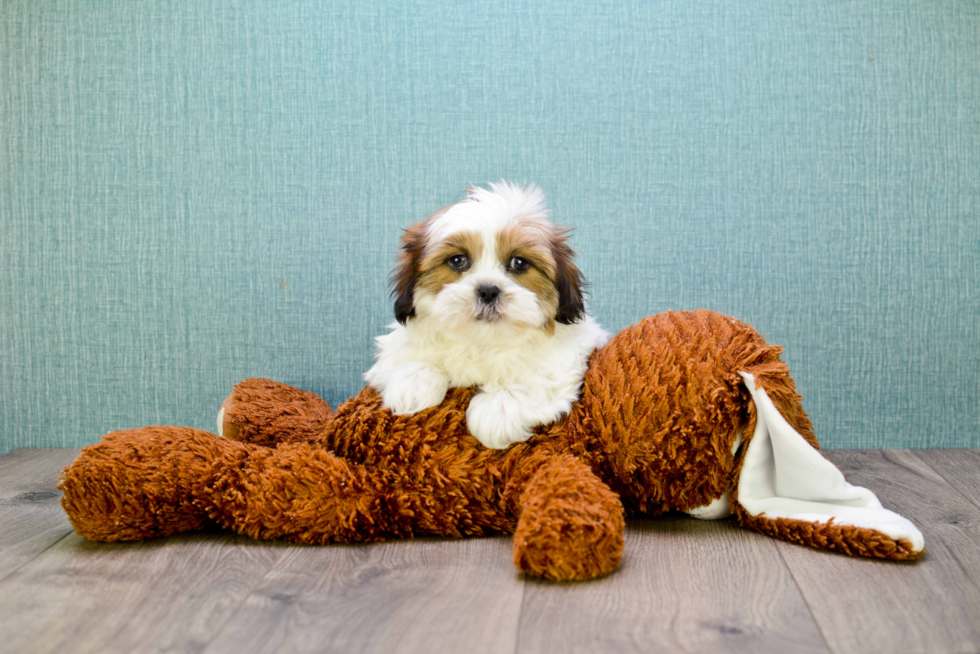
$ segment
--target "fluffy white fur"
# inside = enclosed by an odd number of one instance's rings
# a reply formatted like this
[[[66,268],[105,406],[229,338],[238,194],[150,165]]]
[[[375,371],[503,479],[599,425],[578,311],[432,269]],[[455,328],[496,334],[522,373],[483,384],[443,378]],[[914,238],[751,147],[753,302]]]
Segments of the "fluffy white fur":
[[[497,233],[514,229],[543,248],[562,242],[558,228],[550,221],[542,193],[534,187],[520,187],[503,183],[469,190],[463,200],[439,212],[417,228],[425,235],[420,257],[437,250],[450,236],[463,232],[478,232],[482,238],[482,252],[470,254],[470,267],[453,282],[445,284],[434,294],[421,284],[411,289],[413,316],[390,326],[390,332],[377,338],[377,361],[363,378],[383,395],[384,405],[399,414],[410,414],[440,403],[449,387],[478,386],[467,411],[468,430],[489,448],[502,448],[530,437],[533,427],[553,422],[569,411],[578,395],[591,352],[604,344],[610,336],[586,313],[570,324],[555,321],[555,307],[535,292],[521,285],[497,248]],[[490,310],[479,298],[478,288],[489,285],[499,289],[499,297]]]

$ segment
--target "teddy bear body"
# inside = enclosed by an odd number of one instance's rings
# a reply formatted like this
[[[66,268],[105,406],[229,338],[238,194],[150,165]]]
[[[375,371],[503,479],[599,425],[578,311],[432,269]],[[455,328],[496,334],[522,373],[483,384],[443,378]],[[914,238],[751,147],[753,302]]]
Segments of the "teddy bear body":
[[[266,380],[250,380],[238,385],[223,407],[223,437],[187,428],[157,427],[112,434],[86,450],[63,475],[64,505],[77,531],[91,540],[134,540],[218,525],[258,538],[287,539],[304,543],[359,542],[427,535],[460,537],[513,532],[515,564],[524,572],[553,579],[585,579],[613,571],[622,557],[625,516],[697,510],[735,489],[745,443],[751,440],[757,411],[739,373],[749,372],[766,391],[784,418],[815,448],[812,429],[778,346],[767,345],[754,329],[736,320],[708,311],[659,313],[624,330],[593,354],[578,403],[560,422],[538,428],[531,439],[502,450],[487,449],[466,431],[465,411],[473,389],[451,389],[442,404],[412,415],[396,415],[381,406],[381,397],[369,387],[334,411],[315,395]],[[773,530],[772,524],[745,516],[733,498],[730,505],[743,523],[762,531]],[[794,538],[799,526],[786,522],[780,537]]]

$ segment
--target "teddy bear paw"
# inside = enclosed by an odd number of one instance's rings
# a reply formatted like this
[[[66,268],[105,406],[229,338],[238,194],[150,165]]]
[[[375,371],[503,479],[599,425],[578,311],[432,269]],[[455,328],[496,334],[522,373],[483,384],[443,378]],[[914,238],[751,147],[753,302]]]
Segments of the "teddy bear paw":
[[[240,433],[240,427],[229,419],[231,410],[234,404],[234,393],[227,396],[223,401],[219,409],[217,417],[217,428],[216,435],[227,438],[234,440],[241,440]]]
[[[251,378],[238,383],[221,404],[217,417],[217,435],[233,440],[272,447],[285,442],[317,442],[332,419],[333,412],[328,403],[314,393],[262,378]]]

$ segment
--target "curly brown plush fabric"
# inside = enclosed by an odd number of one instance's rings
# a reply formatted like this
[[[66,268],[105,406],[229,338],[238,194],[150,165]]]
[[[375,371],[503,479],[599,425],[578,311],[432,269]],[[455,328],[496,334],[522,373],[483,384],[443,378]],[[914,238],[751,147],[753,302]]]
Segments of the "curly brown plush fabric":
[[[266,380],[249,380],[238,385],[224,404],[224,438],[193,429],[160,427],[113,433],[86,449],[63,474],[64,507],[77,531],[87,539],[105,541],[136,540],[218,525],[254,537],[312,543],[368,541],[428,535],[460,537],[513,532],[515,565],[528,574],[559,580],[586,579],[615,571],[623,554],[624,515],[687,511],[707,504],[734,488],[741,461],[732,448],[740,434],[751,438],[756,409],[737,371],[749,372],[763,386],[783,416],[815,447],[812,429],[778,346],[767,345],[756,331],[737,320],[707,311],[660,313],[622,331],[592,357],[579,400],[565,419],[537,429],[535,437],[504,450],[488,450],[466,431],[465,412],[473,390],[452,388],[440,405],[409,416],[393,415],[369,387],[334,411],[318,396]],[[852,530],[842,535],[796,528],[742,513],[741,523],[765,533],[819,547],[898,559],[904,545]]]
[[[915,551],[911,543],[905,539],[893,540],[874,530],[847,525],[827,524],[817,524],[810,522],[780,518],[771,519],[765,516],[751,516],[741,506],[736,504],[735,512],[741,525],[778,539],[827,550],[835,551],[850,555],[903,561],[917,559],[922,555],[922,551]]]

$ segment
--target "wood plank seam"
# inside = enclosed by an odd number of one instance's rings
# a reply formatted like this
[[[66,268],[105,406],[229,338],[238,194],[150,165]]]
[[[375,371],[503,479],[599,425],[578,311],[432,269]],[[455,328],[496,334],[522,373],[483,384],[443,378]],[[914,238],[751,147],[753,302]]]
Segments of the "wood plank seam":
[[[520,651],[520,645],[521,629],[525,614],[524,609],[524,605],[527,594],[528,579],[527,575],[522,573],[520,582],[521,584],[521,598],[519,610],[519,615],[515,631],[514,650],[513,648],[514,654],[518,654]]]
[[[262,587],[263,583],[282,561],[286,554],[284,550],[277,559],[265,572],[262,576],[257,578],[247,593],[244,593],[242,597],[233,610],[228,611],[227,615],[220,625],[214,629],[208,641],[201,647],[200,652],[206,652],[210,648],[215,641],[222,633],[225,628],[237,614],[241,608],[255,593],[257,589]]]
[[[933,465],[928,459],[921,456],[914,450],[908,450],[919,460],[941,477],[947,484],[951,488],[964,498],[970,503],[980,508],[980,498],[972,497],[968,494],[960,489],[955,478],[953,479],[944,474],[942,470]]]
[[[774,543],[775,548],[783,565],[793,580],[798,593],[802,599],[819,634],[828,652],[835,652],[824,630],[824,629],[813,610],[808,598],[794,572],[793,568],[786,559],[783,553],[783,547],[804,547],[803,545],[799,545],[783,543]]]
[[[46,547],[29,558],[25,560],[19,565],[11,570],[0,578],[0,584],[17,573],[20,569],[29,564],[39,557],[45,554],[48,550],[52,548],[69,536],[75,531],[70,527],[61,537],[51,543]]]

